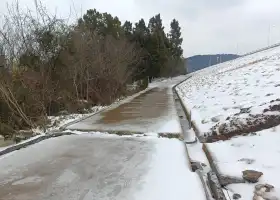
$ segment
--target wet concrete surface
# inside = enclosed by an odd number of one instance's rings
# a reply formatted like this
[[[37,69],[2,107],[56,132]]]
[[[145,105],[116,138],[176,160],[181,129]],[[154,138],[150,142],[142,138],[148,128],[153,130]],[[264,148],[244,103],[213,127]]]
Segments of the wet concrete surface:
[[[174,129],[166,132],[175,133],[180,132],[180,128],[179,122],[176,124],[178,120],[171,87],[155,87],[141,94],[130,101],[119,105],[116,107],[106,110],[102,112],[75,124],[66,127],[66,129],[74,130],[89,131],[114,131],[137,132],[160,132],[161,128],[166,124],[172,120],[174,124]],[[167,130],[162,130],[164,132]]]
[[[85,134],[79,135],[64,136],[43,141],[16,152],[0,157],[0,200],[147,200],[194,199],[205,200],[203,191],[199,179],[196,174],[191,172],[189,167],[184,143],[175,139],[171,139],[151,137],[123,137],[107,135]]]
[[[154,119],[160,116],[164,115],[168,112],[167,107],[169,100],[169,96],[167,93],[168,88],[159,89],[161,88],[154,88],[138,96],[131,101],[123,104],[114,109],[106,111],[101,114],[102,118],[97,123],[112,124],[124,122],[128,120],[138,121],[142,121],[146,119]]]
[[[0,200],[81,200],[85,200],[100,199],[105,200],[109,199],[122,200],[129,200],[133,199],[130,192],[135,192],[141,189],[141,179],[149,169],[150,159],[154,152],[154,145],[152,141],[145,140],[138,138],[126,138],[116,137],[102,138],[86,136],[65,136],[58,138],[53,138],[34,145],[22,150],[7,157],[0,157]]]

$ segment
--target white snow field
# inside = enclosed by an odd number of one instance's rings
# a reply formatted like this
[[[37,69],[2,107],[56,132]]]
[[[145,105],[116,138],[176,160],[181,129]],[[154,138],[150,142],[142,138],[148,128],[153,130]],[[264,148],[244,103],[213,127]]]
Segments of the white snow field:
[[[188,199],[205,200],[205,195],[198,176],[190,170],[185,147],[183,142],[175,139],[171,139],[151,137],[122,137],[98,133],[96,134],[91,134],[75,135],[49,139],[28,147],[17,152],[1,157],[0,164],[0,199],[3,200],[67,200],[89,200],[93,199],[100,200],[168,200],[172,199],[181,200]]]
[[[280,114],[278,106],[280,102],[280,47],[279,47],[244,57],[239,58],[235,60],[211,67],[205,69],[194,73],[193,77],[181,84],[176,88],[179,94],[182,98],[186,107],[191,113],[191,117],[197,126],[201,135],[210,135],[229,134],[233,136],[242,133],[247,133],[261,129],[262,123],[270,120],[270,126],[275,126],[279,124]],[[251,127],[257,126],[261,126],[255,129]]]
[[[273,191],[268,195],[273,196],[280,198],[280,146],[279,144],[280,140],[280,126],[278,126],[273,128],[260,131],[253,135],[247,136],[240,136],[227,141],[223,141],[207,144],[208,149],[212,154],[214,158],[215,163],[221,173],[222,174],[234,177],[242,178],[242,171],[247,170],[256,170],[261,172],[264,174],[260,178],[258,183],[254,184],[245,183],[241,186],[237,186],[240,184],[235,184],[227,186],[231,194],[238,193],[242,195],[242,200],[253,199],[254,186],[258,184],[269,184],[275,187]]]
[[[193,73],[193,77],[182,83],[176,88],[186,108],[191,114],[192,123],[196,126],[200,138],[208,142],[207,146],[213,157],[215,163],[222,174],[235,177],[242,177],[242,171],[247,170],[256,170],[264,173],[259,180],[258,184],[270,184],[274,186],[272,192],[263,195],[271,197],[267,199],[280,199],[280,134],[280,54],[280,47],[276,47],[271,49],[217,65]],[[244,184],[233,184],[227,186],[231,199],[233,199],[233,194],[237,193],[241,194],[243,200],[253,199],[255,184],[246,183]]]

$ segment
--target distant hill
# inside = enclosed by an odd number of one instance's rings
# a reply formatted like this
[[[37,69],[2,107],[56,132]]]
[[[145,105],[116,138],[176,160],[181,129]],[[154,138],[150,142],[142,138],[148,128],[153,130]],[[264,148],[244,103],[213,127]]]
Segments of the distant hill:
[[[190,57],[185,59],[185,63],[187,68],[188,73],[192,72],[208,67],[212,65],[215,65],[221,62],[225,62],[230,60],[235,59],[239,57],[239,55],[233,54],[217,54],[213,55],[198,55]]]

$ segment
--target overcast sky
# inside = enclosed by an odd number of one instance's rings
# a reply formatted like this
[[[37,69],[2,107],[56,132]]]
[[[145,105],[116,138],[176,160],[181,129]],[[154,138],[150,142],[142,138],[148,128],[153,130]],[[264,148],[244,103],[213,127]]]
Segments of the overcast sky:
[[[158,13],[161,13],[166,29],[169,30],[169,23],[174,17],[180,22],[182,29],[184,56],[187,57],[198,54],[221,53],[237,53],[241,54],[273,43],[280,42],[280,0],[41,0],[51,12],[55,12],[62,17],[68,16],[70,12],[74,15],[74,11],[73,7],[75,7],[76,13],[79,16],[88,9],[95,8],[102,12],[107,12],[119,17],[122,21],[129,20],[136,23],[141,17],[147,21],[152,16]],[[11,2],[11,0],[0,0],[0,11],[2,16],[6,11],[6,2]],[[18,0],[23,7],[32,7],[35,0]]]

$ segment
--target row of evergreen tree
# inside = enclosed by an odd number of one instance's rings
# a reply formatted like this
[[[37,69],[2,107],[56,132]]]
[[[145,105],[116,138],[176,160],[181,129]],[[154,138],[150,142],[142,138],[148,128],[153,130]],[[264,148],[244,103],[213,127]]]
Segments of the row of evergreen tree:
[[[144,19],[140,19],[137,23],[133,24],[131,21],[126,21],[122,24],[118,17],[114,17],[110,14],[106,13],[101,13],[94,9],[89,9],[86,13],[78,22],[78,27],[84,26],[94,32],[98,32],[102,36],[110,35],[116,38],[122,38],[124,35],[130,42],[135,43],[138,47],[142,49],[142,62],[137,64],[137,70],[135,70],[134,78],[137,80],[147,77],[151,78],[175,76],[186,72],[184,67],[182,43],[183,41],[181,33],[181,28],[177,20],[173,19],[170,25],[170,29],[169,33],[166,33],[162,22],[161,15],[158,14],[151,18],[147,24]]]

